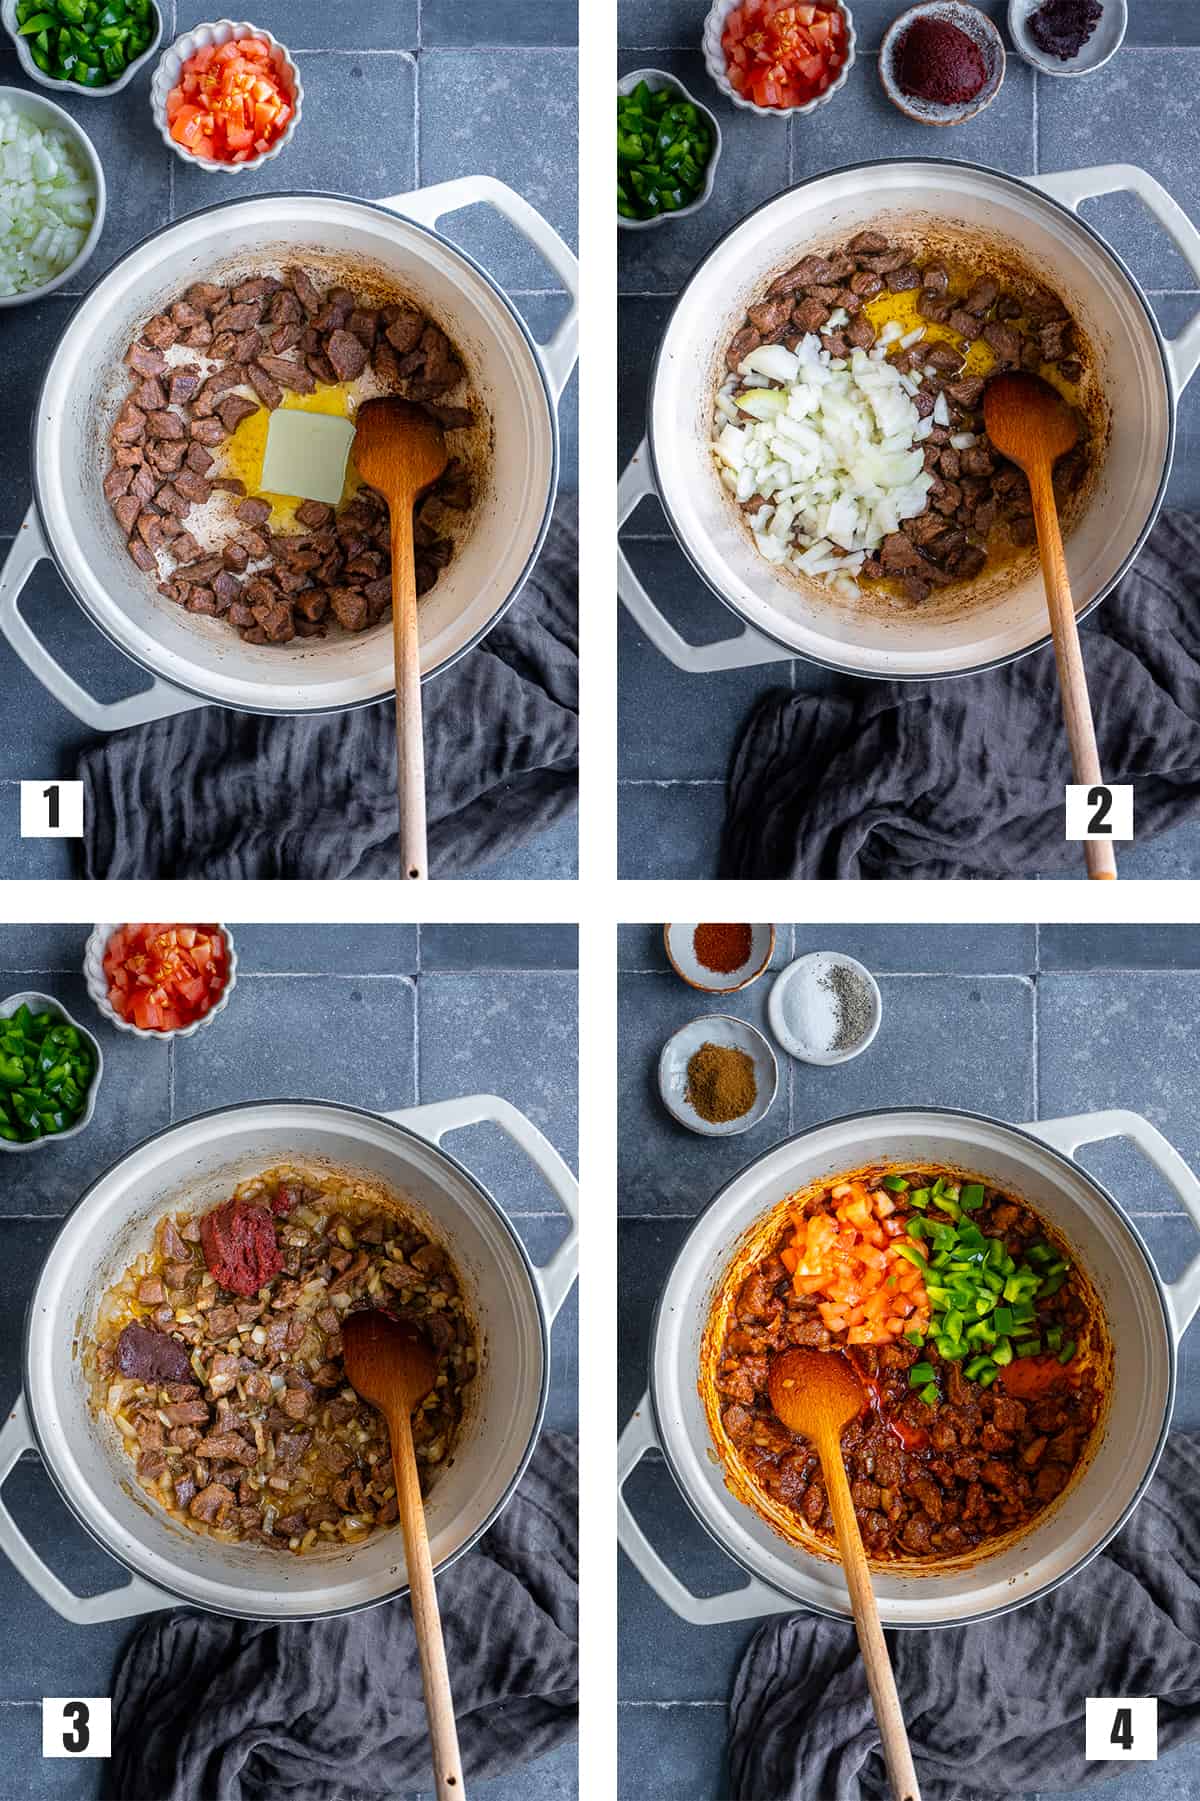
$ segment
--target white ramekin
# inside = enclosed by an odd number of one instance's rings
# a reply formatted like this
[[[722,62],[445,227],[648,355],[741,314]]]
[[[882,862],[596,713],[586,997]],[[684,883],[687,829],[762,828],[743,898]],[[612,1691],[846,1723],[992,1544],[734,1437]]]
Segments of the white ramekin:
[[[93,253],[103,230],[106,208],[106,184],[101,161],[87,133],[61,106],[45,97],[20,88],[0,86],[0,98],[12,103],[17,110],[41,126],[62,130],[78,148],[90,171],[95,188],[95,201],[93,222],[78,256],[45,284],[13,295],[0,296],[0,308],[20,306],[37,300],[62,286],[83,268]],[[60,88],[69,84],[42,83]]]
[[[703,115],[713,135],[713,147],[706,167],[704,185],[695,200],[673,212],[662,213],[646,219],[628,219],[617,213],[617,227],[627,230],[643,230],[692,215],[705,206],[713,193],[716,168],[721,155],[723,141],[719,124],[711,109],[690,92],[678,78],[668,72],[651,68],[633,71],[619,79],[617,86],[618,95],[627,96],[644,80],[653,93],[668,88],[695,106]]]
[[[108,998],[108,984],[103,969],[103,957],[108,942],[118,924],[95,924],[87,941],[83,966],[83,972],[89,996],[103,1017],[118,1030],[148,1041],[165,1042],[173,1038],[189,1038],[212,1021],[226,1006],[236,983],[237,958],[231,934],[226,926],[217,924],[226,944],[228,971],[223,990],[215,1005],[188,1026],[167,1031],[145,1029],[132,1024],[119,1015]]]
[[[48,90],[92,100],[102,100],[120,92],[155,53],[162,39],[163,21],[161,8],[156,2],[153,8],[157,23],[157,28],[145,50],[129,64],[119,77],[100,88],[90,88],[77,83],[48,76],[34,62],[26,39],[20,35],[16,20],[17,0],[3,0],[0,17],[14,43],[23,72],[36,84]]]
[[[76,1019],[58,999],[40,992],[27,991],[9,996],[0,1005],[0,1018],[10,1018],[24,1002],[34,1012],[49,1009],[59,1015],[64,1022],[75,1027],[86,1039],[95,1056],[95,1069],[88,1087],[85,1107],[75,1124],[61,1133],[48,1134],[28,1142],[14,1142],[0,1137],[0,1153],[21,1153],[35,1151],[47,1145],[60,1143],[82,1132],[92,1119],[103,1072],[103,1055],[100,1045],[92,1033]]]
[[[160,59],[151,83],[150,101],[155,124],[164,142],[182,161],[207,173],[238,174],[258,168],[278,156],[290,141],[301,116],[303,92],[299,71],[286,48],[268,31],[251,23],[222,19],[198,26],[176,38]],[[293,94],[293,112],[282,137],[267,151],[241,163],[230,163],[198,156],[172,139],[166,113],[168,96],[179,80],[183,67],[195,52],[210,45],[219,47],[233,39],[255,38],[270,46],[272,64],[279,71],[285,73]]]
[[[839,7],[844,19],[847,35],[847,59],[839,76],[822,94],[806,104],[785,108],[762,107],[740,95],[729,80],[726,61],[721,42],[727,16],[742,0],[714,0],[703,27],[702,43],[707,71],[717,87],[734,105],[764,118],[783,118],[810,114],[830,101],[843,86],[855,61],[856,35],[850,7],[839,0]]]

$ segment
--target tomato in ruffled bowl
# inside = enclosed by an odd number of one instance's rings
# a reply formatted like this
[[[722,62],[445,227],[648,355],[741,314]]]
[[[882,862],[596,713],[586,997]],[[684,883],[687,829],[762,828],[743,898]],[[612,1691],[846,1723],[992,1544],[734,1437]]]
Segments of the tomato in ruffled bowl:
[[[236,980],[236,956],[229,932],[219,924],[127,923],[95,927],[88,942],[83,969],[89,994],[101,1012],[115,1027],[149,1039],[191,1035],[225,1007]]]
[[[719,87],[736,105],[770,116],[810,110],[828,101],[844,82],[854,59],[855,34],[849,7],[836,0],[715,0],[703,30],[706,66]]]
[[[160,133],[174,152],[207,172],[235,173],[274,158],[289,140],[301,115],[302,91],[298,70],[284,47],[270,33],[252,25],[220,21],[212,25],[201,26],[177,39],[161,59],[152,83],[151,102]]]

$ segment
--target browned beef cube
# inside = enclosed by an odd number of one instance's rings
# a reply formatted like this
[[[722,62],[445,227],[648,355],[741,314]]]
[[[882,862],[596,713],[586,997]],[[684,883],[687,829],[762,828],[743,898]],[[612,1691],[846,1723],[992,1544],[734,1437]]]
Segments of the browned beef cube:
[[[172,555],[181,563],[189,563],[198,560],[200,555],[200,545],[189,531],[182,531],[173,539],[171,547]]]
[[[105,475],[103,483],[103,493],[110,505],[115,505],[116,501],[128,492],[134,473],[133,469],[114,467]]]
[[[166,366],[166,358],[161,350],[141,342],[134,342],[125,354],[124,362],[137,374],[144,377],[156,377],[162,374]]]
[[[269,340],[272,352],[277,355],[282,355],[300,343],[304,335],[304,330],[298,323],[290,322],[276,328],[270,333]]]
[[[131,485],[131,491],[143,504],[153,499],[160,484],[151,468],[144,465],[134,473]]]
[[[338,378],[333,366],[325,355],[320,353],[310,353],[305,357],[306,367],[318,383],[325,385],[332,386],[337,384]]]
[[[184,334],[181,341],[184,346],[192,349],[207,350],[211,344],[213,335],[213,328],[207,320],[203,320]]]
[[[170,441],[160,439],[154,441],[147,450],[147,459],[161,475],[173,474],[183,465],[187,441],[179,440]]]
[[[270,547],[267,536],[260,531],[252,528],[244,533],[241,541],[247,551],[249,558],[256,561],[264,558],[268,555]]]
[[[186,300],[174,304],[170,310],[172,320],[182,330],[188,330],[207,321],[205,311]]]
[[[213,590],[223,612],[242,596],[242,585],[234,574],[226,570],[221,570],[213,580]]]
[[[985,276],[978,279],[972,287],[963,303],[967,310],[979,317],[986,314],[998,297],[999,285],[992,277]]]
[[[188,444],[184,459],[188,468],[201,475],[205,475],[212,468],[214,460],[210,452],[200,443],[193,441]]]
[[[151,318],[143,329],[142,337],[147,344],[161,351],[165,350],[175,343],[178,337],[178,329],[172,320],[165,314],[159,314]]]
[[[236,336],[233,355],[234,362],[243,365],[248,364],[265,349],[265,341],[262,334],[256,327]]]
[[[239,573],[245,570],[250,559],[246,548],[243,544],[233,541],[225,545],[222,552],[222,556],[226,569]]]
[[[923,566],[923,560],[906,533],[896,532],[885,537],[879,552],[880,560],[887,573],[896,573],[906,570],[920,570]]]
[[[830,308],[825,301],[808,296],[794,307],[792,315],[793,320],[799,330],[806,333],[819,332],[829,317]]]
[[[285,643],[294,638],[295,632],[291,605],[284,599],[280,599],[270,604],[257,606],[253,609],[256,620],[266,634],[268,641],[276,643]]]
[[[421,348],[426,352],[426,362],[422,384],[435,394],[440,390],[453,387],[461,377],[462,370],[445,333],[438,327],[429,322],[422,333]],[[423,394],[415,397],[424,398],[429,397]]]
[[[122,445],[114,446],[114,463],[117,468],[124,468],[135,469],[141,465],[145,459],[143,450],[139,445]]]
[[[383,309],[384,333],[389,343],[401,354],[406,354],[419,344],[425,321],[421,313],[409,305],[389,305]]]
[[[1039,329],[1038,337],[1042,358],[1049,363],[1056,362],[1063,357],[1069,345],[1072,328],[1069,320],[1048,322]]]
[[[144,503],[140,498],[134,495],[126,495],[117,499],[113,506],[115,516],[123,532],[128,536],[133,532],[139,514]]]
[[[391,606],[391,580],[389,575],[368,583],[364,591],[367,598],[371,622],[376,623]]]
[[[281,388],[270,375],[256,360],[249,364],[247,372],[249,380],[259,398],[267,408],[273,410],[281,404],[283,393]]]
[[[325,354],[332,365],[339,381],[352,381],[358,377],[366,365],[368,354],[367,347],[359,337],[349,330],[335,329],[328,337]]]
[[[188,288],[185,298],[192,306],[203,313],[207,313],[224,298],[225,290],[217,284],[198,282]]]
[[[984,385],[984,377],[971,377],[959,380],[949,384],[945,390],[949,398],[962,408],[974,408],[982,396]]]
[[[126,401],[110,433],[111,442],[115,445],[141,443],[146,436],[146,415],[130,401]]]
[[[244,642],[259,645],[266,645],[269,641],[267,633],[261,625],[255,624],[241,631],[240,636]]]
[[[296,597],[294,604],[296,612],[306,621],[315,623],[323,619],[328,610],[328,596],[324,589],[314,587],[305,590]]]
[[[747,308],[747,316],[754,327],[766,337],[773,337],[787,322],[790,312],[790,296],[780,296],[773,299],[768,299]]]
[[[313,530],[317,530],[327,525],[333,517],[333,507],[318,501],[309,499],[303,501],[297,506],[295,517],[299,523]]]
[[[128,553],[137,566],[146,573],[156,572],[157,566],[155,555],[140,538],[131,538],[127,545]]]
[[[365,595],[358,588],[336,587],[330,591],[329,599],[334,615],[345,630],[355,632],[365,629],[368,623],[368,605]]]
[[[869,319],[862,317],[852,319],[846,331],[847,340],[852,347],[868,350],[874,345],[876,333]]]
[[[187,611],[210,616],[218,616],[225,610],[220,606],[212,589],[204,586],[191,588],[185,603]]]
[[[285,288],[280,288],[271,298],[264,312],[264,319],[268,324],[277,326],[301,322],[303,315],[303,309],[295,293]]]
[[[221,361],[228,361],[233,359],[237,343],[237,334],[229,330],[221,330],[214,334],[209,350],[212,357]]]
[[[305,394],[314,392],[316,384],[310,372],[296,361],[273,356],[262,355],[257,359],[260,367],[275,381],[285,388]]]
[[[231,604],[227,616],[229,623],[240,628],[253,627],[256,623],[252,609],[239,599]]]
[[[194,504],[201,505],[207,502],[211,495],[211,485],[203,475],[191,469],[185,468],[175,476],[174,485],[178,493]]]
[[[887,286],[891,292],[908,291],[922,286],[920,272],[913,266],[907,263],[886,273]]]
[[[221,331],[241,333],[256,325],[262,313],[262,301],[236,302],[222,311],[219,321]]]
[[[269,503],[258,498],[246,498],[236,509],[237,517],[248,525],[257,526],[263,524],[270,518],[271,508]]]
[[[172,404],[182,405],[191,401],[197,392],[203,379],[200,371],[196,366],[187,365],[172,369],[169,380],[169,399]]]
[[[980,335],[982,329],[980,321],[963,307],[952,309],[947,321],[951,328],[968,341],[972,341]]]
[[[316,313],[321,305],[321,295],[306,272],[298,266],[290,266],[286,271],[286,277],[305,310],[310,315]]]
[[[157,411],[167,406],[167,395],[160,380],[156,377],[146,377],[133,391],[131,395],[132,402],[145,412]]]
[[[246,492],[246,485],[240,478],[230,477],[216,477],[210,479],[210,486],[214,489],[225,491],[240,497],[244,496]]]
[[[266,276],[257,276],[246,279],[233,289],[232,298],[235,303],[262,301],[279,287],[277,278]]]
[[[1016,362],[1020,361],[1022,342],[1020,336],[1011,326],[994,321],[984,326],[982,335],[1001,361]]]
[[[171,440],[182,439],[185,435],[185,425],[180,415],[168,409],[153,411],[147,415],[147,429],[150,436]]]
[[[220,420],[202,417],[191,421],[189,428],[190,437],[205,446],[214,447],[222,443],[226,434]]]
[[[888,250],[888,240],[878,232],[870,230],[864,230],[851,239],[848,248],[854,254],[877,254]]]
[[[372,347],[378,330],[379,315],[376,310],[355,308],[347,318],[346,329],[361,340],[368,352]]]
[[[963,357],[962,349],[943,343],[927,348],[922,346],[919,353],[924,362],[941,372],[956,372],[962,367]]]
[[[176,571],[177,578],[186,580],[195,585],[207,585],[222,568],[222,557],[218,554],[207,554],[180,566]]]
[[[167,481],[159,490],[156,498],[157,504],[162,510],[172,513],[181,518],[188,512],[191,503],[173,483]]]
[[[220,403],[217,409],[218,415],[227,432],[231,435],[244,418],[248,417],[258,410],[257,403],[238,395],[230,395]]]

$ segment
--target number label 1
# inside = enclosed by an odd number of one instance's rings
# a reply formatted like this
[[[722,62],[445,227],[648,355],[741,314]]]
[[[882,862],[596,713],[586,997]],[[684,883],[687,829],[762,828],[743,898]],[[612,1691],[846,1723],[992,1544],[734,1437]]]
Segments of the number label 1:
[[[1157,1699],[1153,1697],[1087,1697],[1085,1704],[1085,1756],[1088,1761],[1150,1761],[1158,1759]]]
[[[1093,840],[1112,842],[1133,840],[1133,790],[1131,785],[1067,785],[1065,792],[1065,837],[1068,841]]]
[[[107,1697],[60,1697],[42,1699],[42,1753],[44,1758],[92,1757],[105,1759],[111,1755],[111,1699]]]
[[[20,833],[23,838],[42,837],[82,837],[84,810],[83,785],[81,781],[42,780],[22,781],[20,785]]]

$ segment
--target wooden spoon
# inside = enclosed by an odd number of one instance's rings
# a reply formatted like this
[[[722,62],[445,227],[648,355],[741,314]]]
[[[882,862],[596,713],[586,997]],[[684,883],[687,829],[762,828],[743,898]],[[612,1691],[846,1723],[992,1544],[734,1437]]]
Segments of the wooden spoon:
[[[1067,731],[1077,783],[1090,787],[1103,783],[1052,479],[1053,464],[1076,444],[1080,430],[1073,412],[1051,384],[1029,372],[1004,371],[991,378],[984,393],[984,417],[988,436],[999,451],[1023,470],[1029,481]],[[1117,879],[1113,845],[1100,840],[1084,840],[1085,855],[1090,879]]]
[[[419,640],[413,526],[414,504],[445,470],[448,460],[442,427],[416,404],[393,396],[367,400],[357,409],[353,458],[361,478],[386,498],[390,514],[393,635],[396,679],[397,763],[401,845],[405,878],[420,879],[428,876]]]
[[[867,1400],[853,1367],[841,1352],[794,1348],[772,1359],[768,1384],[771,1406],[786,1428],[810,1440],[818,1452],[866,1672],[894,1801],[920,1801],[920,1794],[890,1660],[879,1618],[871,1579],[843,1460],[840,1437],[845,1427],[862,1412]]]
[[[395,1320],[380,1310],[368,1309],[347,1315],[342,1330],[344,1369],[354,1389],[386,1417],[390,1438],[399,1514],[404,1539],[412,1612],[418,1644],[433,1757],[436,1796],[442,1801],[454,1801],[465,1794],[453,1705],[411,1426],[411,1414],[436,1384],[437,1361],[431,1345],[412,1323]]]

